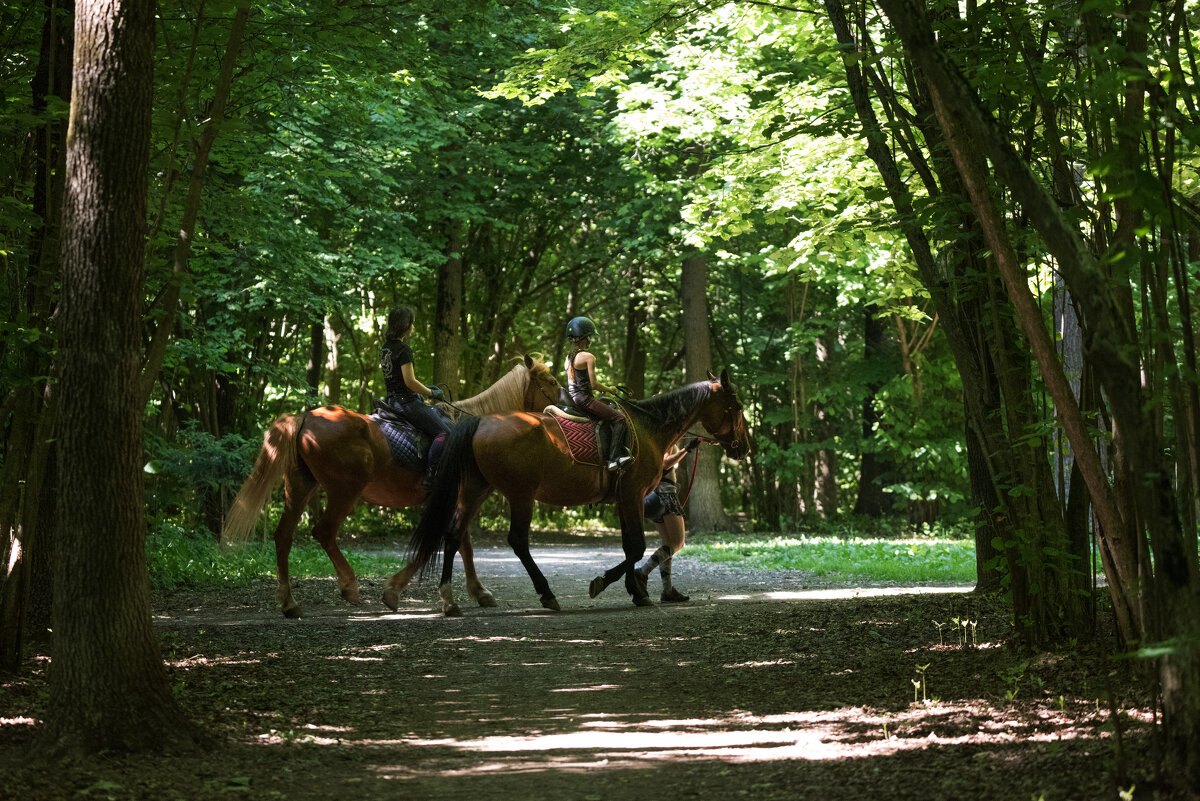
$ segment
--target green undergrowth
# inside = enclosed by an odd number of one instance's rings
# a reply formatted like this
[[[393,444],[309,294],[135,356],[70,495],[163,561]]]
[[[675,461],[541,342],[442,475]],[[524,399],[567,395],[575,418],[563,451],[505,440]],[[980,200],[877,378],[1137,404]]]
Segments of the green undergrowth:
[[[220,545],[213,538],[181,532],[159,533],[148,538],[147,555],[151,586],[158,591],[225,583],[246,584],[258,578],[273,578],[276,573],[274,542],[261,541],[233,547]],[[327,577],[334,575],[330,559],[323,549],[309,538],[307,542],[293,546],[289,558],[289,573],[294,578]],[[343,544],[342,551],[358,575],[387,575],[404,566],[397,557],[357,551]]]
[[[947,538],[851,538],[824,536],[721,535],[689,540],[683,555],[708,561],[734,563],[759,569],[802,570],[835,580],[860,581],[865,578],[880,581],[947,582],[973,582],[976,577],[974,542],[969,539]]]

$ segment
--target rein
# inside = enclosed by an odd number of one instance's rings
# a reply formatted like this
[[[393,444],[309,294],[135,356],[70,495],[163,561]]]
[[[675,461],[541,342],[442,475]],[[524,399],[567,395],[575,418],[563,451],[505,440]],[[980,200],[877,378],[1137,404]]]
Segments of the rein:
[[[697,447],[693,452],[693,466],[692,475],[688,485],[687,491],[681,504],[681,506],[686,507],[698,470],[699,454],[699,448]],[[696,439],[703,441],[709,441],[704,438],[698,438]]]

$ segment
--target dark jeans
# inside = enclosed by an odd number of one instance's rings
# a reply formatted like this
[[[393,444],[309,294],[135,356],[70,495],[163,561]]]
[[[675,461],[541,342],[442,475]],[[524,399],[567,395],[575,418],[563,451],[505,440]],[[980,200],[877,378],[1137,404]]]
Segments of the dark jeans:
[[[425,404],[419,396],[414,396],[413,398],[395,403],[403,411],[404,415],[412,425],[431,437],[435,437],[439,434],[445,434],[450,430],[447,422],[436,410]]]

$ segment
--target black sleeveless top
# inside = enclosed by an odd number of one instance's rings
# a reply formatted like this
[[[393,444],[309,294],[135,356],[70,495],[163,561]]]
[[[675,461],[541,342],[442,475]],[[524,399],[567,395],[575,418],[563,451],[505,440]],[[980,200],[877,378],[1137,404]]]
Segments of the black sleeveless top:
[[[413,363],[413,355],[410,345],[399,340],[389,340],[385,344],[381,353],[381,368],[385,378],[388,400],[407,401],[417,397],[413,390],[408,387],[404,380],[402,370],[402,365]]]

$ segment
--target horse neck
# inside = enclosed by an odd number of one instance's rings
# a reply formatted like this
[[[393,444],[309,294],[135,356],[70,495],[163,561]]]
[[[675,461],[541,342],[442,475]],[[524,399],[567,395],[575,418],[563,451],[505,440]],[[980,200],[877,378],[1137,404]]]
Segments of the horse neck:
[[[697,402],[686,408],[682,406],[672,409],[666,400],[656,402],[652,399],[640,407],[643,412],[636,423],[657,445],[661,445],[664,449],[676,441],[699,421],[703,408],[709,397],[697,397]]]
[[[475,396],[461,400],[456,404],[470,414],[477,416],[523,410],[525,390],[528,379],[528,369],[523,365],[518,365],[491,386]]]

